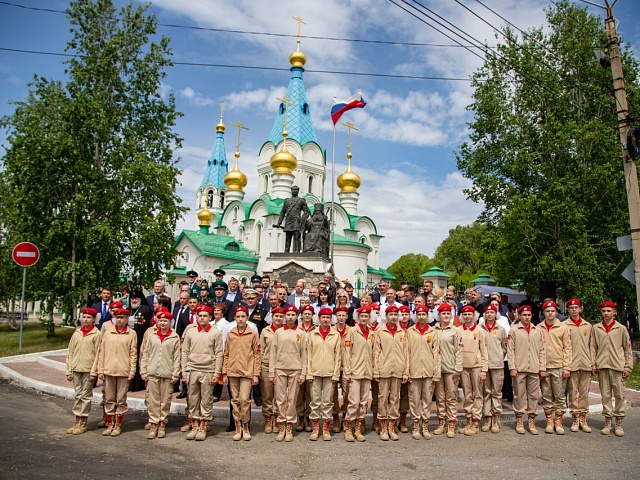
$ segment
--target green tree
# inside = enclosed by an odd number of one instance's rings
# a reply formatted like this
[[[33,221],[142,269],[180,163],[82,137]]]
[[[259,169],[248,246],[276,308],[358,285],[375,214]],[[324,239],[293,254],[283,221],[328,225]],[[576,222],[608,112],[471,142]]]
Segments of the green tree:
[[[487,226],[478,222],[475,222],[470,225],[461,225],[449,230],[449,234],[436,249],[434,257],[435,263],[446,271],[450,275],[456,274],[461,275],[468,273],[474,274],[487,267],[488,260],[487,255]]]
[[[463,144],[457,157],[458,168],[474,183],[467,193],[472,200],[484,202],[485,208],[481,220],[489,225],[491,272],[505,285],[521,280],[527,291],[536,296],[540,280],[556,281],[560,297],[581,296],[591,307],[609,296],[622,303],[634,293],[619,275],[631,258],[616,251],[616,236],[628,233],[629,223],[619,141],[616,130],[615,99],[611,90],[611,73],[598,65],[593,56],[594,48],[606,49],[607,41],[602,20],[576,5],[561,2],[547,11],[548,27],[531,30],[521,39],[513,30],[504,29],[506,39],[473,75],[474,101],[468,108],[474,112],[469,142]],[[631,111],[638,111],[638,64],[627,52],[623,59]]]
[[[57,304],[68,315],[102,285],[116,285],[124,275],[132,285],[148,286],[172,263],[177,253],[173,246],[175,225],[185,209],[176,193],[178,171],[171,150],[181,145],[181,138],[173,130],[178,115],[173,96],[163,99],[160,93],[161,80],[171,63],[169,39],[162,36],[155,41],[157,21],[145,8],[128,4],[117,11],[111,0],[76,0],[67,9],[72,37],[66,49],[75,55],[67,64],[68,81],[64,83],[35,76],[27,100],[16,102],[15,113],[2,119],[1,125],[8,130],[8,144],[2,163],[9,198],[2,204],[3,224],[12,237],[33,241],[40,247],[42,259],[29,275],[30,298],[44,300],[50,313]]]
[[[400,287],[400,283],[405,281],[412,285],[418,287],[422,286],[422,280],[420,275],[434,266],[434,261],[426,255],[422,254],[416,254],[412,253],[403,255],[386,269],[395,276],[396,280],[392,281],[392,286],[396,289]]]

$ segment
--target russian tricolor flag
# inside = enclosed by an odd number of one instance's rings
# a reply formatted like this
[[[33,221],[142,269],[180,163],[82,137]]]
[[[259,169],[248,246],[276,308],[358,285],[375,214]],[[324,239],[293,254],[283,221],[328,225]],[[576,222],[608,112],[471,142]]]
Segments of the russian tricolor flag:
[[[334,125],[338,122],[343,113],[349,110],[356,108],[363,108],[367,103],[364,101],[360,92],[356,92],[354,95],[345,100],[341,100],[334,97],[334,105],[331,110],[331,117]]]

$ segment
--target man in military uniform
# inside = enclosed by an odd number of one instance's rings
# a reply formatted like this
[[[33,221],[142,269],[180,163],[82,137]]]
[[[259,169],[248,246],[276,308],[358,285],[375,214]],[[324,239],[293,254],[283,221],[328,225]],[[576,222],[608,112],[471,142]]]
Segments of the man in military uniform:
[[[223,279],[226,274],[227,273],[223,270],[219,268],[217,269],[215,269],[213,273],[216,278],[216,281],[223,281]]]
[[[187,272],[189,292],[191,297],[199,297],[200,291],[200,287],[196,281],[198,275],[197,271],[191,270]]]
[[[228,288],[227,284],[223,281],[214,281],[212,285],[214,292],[214,297],[210,304],[211,306],[215,304],[224,304],[226,307],[226,318],[229,322],[233,320],[233,302],[225,299]]]
[[[291,242],[293,238],[293,252],[300,252],[302,247],[301,242],[301,233],[304,228],[306,220],[309,216],[310,212],[305,200],[302,198],[298,197],[299,187],[293,186],[291,189],[292,197],[285,200],[276,225],[277,228],[283,228],[286,234],[285,243],[285,252],[291,251]],[[282,222],[283,218],[285,221],[284,227],[282,227]]]

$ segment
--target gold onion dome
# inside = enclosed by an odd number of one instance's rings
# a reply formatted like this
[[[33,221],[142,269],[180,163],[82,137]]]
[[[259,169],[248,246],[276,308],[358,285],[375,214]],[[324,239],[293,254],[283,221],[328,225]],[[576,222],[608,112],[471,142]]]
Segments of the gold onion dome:
[[[291,54],[289,58],[290,64],[294,67],[302,67],[306,64],[307,58],[305,54],[298,49],[298,50],[292,53]]]
[[[347,152],[347,157],[349,161],[347,170],[337,177],[337,185],[341,190],[343,192],[355,192],[359,188],[361,184],[361,180],[359,176],[351,170],[351,162],[352,154]]]
[[[226,128],[225,124],[222,121],[222,117],[221,117],[219,122],[216,126],[216,131],[220,132],[224,132]]]
[[[200,225],[208,226],[211,222],[214,217],[214,215],[209,211],[207,206],[205,202],[205,204],[203,208],[197,215],[197,217],[200,223]]]
[[[270,160],[270,164],[275,174],[291,174],[296,168],[298,163],[296,157],[286,150],[286,139],[288,134],[285,130],[283,133],[283,149],[273,155]]]
[[[238,166],[239,152],[235,153],[236,160],[236,164],[234,169],[226,174],[223,179],[224,183],[230,191],[231,190],[242,191],[247,184],[248,183],[247,176],[239,170]]]

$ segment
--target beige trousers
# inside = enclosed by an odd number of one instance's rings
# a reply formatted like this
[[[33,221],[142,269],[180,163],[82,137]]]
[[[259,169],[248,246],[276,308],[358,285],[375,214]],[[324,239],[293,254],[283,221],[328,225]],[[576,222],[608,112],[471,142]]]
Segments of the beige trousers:
[[[318,420],[322,414],[322,419],[325,421],[329,421],[332,416],[332,412],[334,404],[333,399],[334,383],[330,377],[313,377],[310,407],[311,411],[309,417],[313,420]]]
[[[106,414],[109,415],[123,414],[128,410],[127,401],[127,397],[129,385],[129,380],[125,377],[105,376],[105,381],[104,406]]]
[[[543,409],[547,412],[551,411],[557,414],[563,414],[566,410],[566,392],[567,380],[562,378],[562,368],[546,369],[547,374],[546,377],[541,379],[542,403]]]
[[[516,378],[512,377],[512,381],[514,397],[513,404],[513,409],[515,413],[524,414],[525,412],[537,415],[538,411],[538,403],[540,392],[540,377],[539,373],[529,373],[519,372]]]
[[[348,406],[349,386],[349,382],[346,382],[342,373],[341,373],[339,382],[336,383],[334,387],[333,398],[333,414],[342,413],[345,417],[347,410]],[[342,391],[342,396],[343,400],[341,405],[339,399],[339,395],[338,390],[339,386]]]
[[[188,390],[190,413],[191,418],[201,420],[212,420],[213,392],[213,384],[211,383],[213,379],[213,372],[192,371],[188,375]]]
[[[146,387],[148,414],[150,423],[157,424],[160,422],[166,422],[170,412],[173,389],[173,385],[170,378],[163,378],[149,375]]]
[[[261,373],[262,379],[261,387],[262,399],[262,412],[265,417],[268,417],[276,414],[274,398],[274,385],[269,379],[269,374],[268,369],[263,369]]]
[[[396,420],[399,416],[399,403],[400,387],[402,382],[402,378],[392,377],[381,378],[379,384],[379,391],[378,416],[381,420],[383,419]]]
[[[497,369],[489,369],[483,387],[483,402],[484,400],[483,412],[484,416],[490,416],[493,414],[499,415],[502,411],[502,391],[504,380],[504,368]]]
[[[228,377],[228,380],[232,395],[231,403],[233,407],[233,415],[235,420],[247,423],[251,420],[251,402],[250,397],[252,385],[252,378],[242,377]]]
[[[589,405],[588,400],[591,381],[591,371],[583,370],[579,370],[577,371],[572,371],[567,382],[568,392],[568,400],[569,408],[572,414],[589,413]]]
[[[310,415],[311,409],[310,405],[312,396],[312,383],[305,381],[304,384],[299,386],[297,395],[296,400],[296,412],[298,417],[309,417]]]
[[[370,391],[372,381],[369,379],[352,379],[348,389],[348,395],[347,408],[346,421],[354,421],[357,419],[364,419],[368,408],[369,393]]]
[[[75,391],[74,405],[72,411],[74,415],[86,417],[89,415],[91,408],[91,403],[93,395],[93,381],[90,380],[90,373],[86,372],[73,372],[73,384]]]
[[[274,395],[278,418],[278,423],[295,423],[297,419],[296,416],[296,400],[299,386],[298,382],[301,373],[297,370],[278,370],[276,373],[276,382],[274,388]]]
[[[474,419],[481,420],[482,412],[482,405],[483,399],[481,382],[479,382],[479,375],[481,372],[481,367],[476,367],[472,368],[463,368],[461,375],[461,380],[464,397],[463,407],[466,415],[467,416],[471,415]]]
[[[453,381],[453,373],[442,373],[441,378],[435,385],[436,404],[439,418],[446,418],[449,420],[455,420],[457,416],[458,400],[458,383]]]
[[[433,394],[433,385],[432,378],[412,378],[408,384],[408,400],[410,412],[413,419],[421,419],[428,424],[430,417],[430,412]]]
[[[622,378],[622,372],[609,369],[599,369],[599,383],[602,397],[603,413],[604,417],[625,417],[625,384]],[[615,409],[613,409],[612,402],[612,394],[615,399]]]

